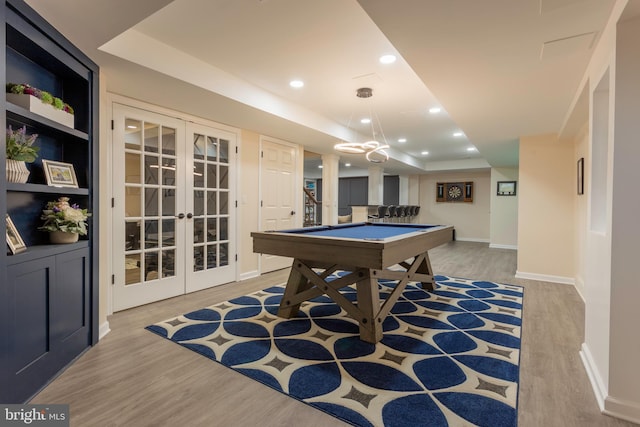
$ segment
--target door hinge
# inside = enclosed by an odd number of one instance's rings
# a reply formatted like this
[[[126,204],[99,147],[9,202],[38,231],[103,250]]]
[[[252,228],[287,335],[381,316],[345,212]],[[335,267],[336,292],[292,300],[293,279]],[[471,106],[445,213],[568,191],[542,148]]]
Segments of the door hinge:
[[[111,283],[113,285],[115,285],[115,274],[112,274]]]
[[[238,202],[236,199],[235,204],[236,209],[238,206]]]
[[[111,207],[114,208],[115,206],[115,198],[112,198],[111,203]]]
[[[261,159],[264,155],[264,153],[262,150],[261,153]]]
[[[114,120],[111,120],[111,129],[114,130]]]
[[[238,256],[239,255],[235,254],[235,259],[236,263],[238,260]]]
[[[260,207],[263,207],[263,202],[261,199],[260,203]]]
[[[238,148],[236,145],[235,149],[235,153],[238,154]]]

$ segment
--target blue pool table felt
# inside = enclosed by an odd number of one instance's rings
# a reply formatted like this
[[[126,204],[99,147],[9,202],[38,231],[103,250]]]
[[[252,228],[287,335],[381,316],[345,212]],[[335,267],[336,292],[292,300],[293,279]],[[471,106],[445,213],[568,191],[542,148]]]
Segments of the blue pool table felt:
[[[373,239],[381,239],[424,230],[434,227],[433,225],[420,225],[398,224],[394,225],[388,224],[378,224],[363,223],[359,224],[353,224],[337,226],[316,227],[284,231],[288,233],[314,236],[343,238],[362,239],[366,240]]]

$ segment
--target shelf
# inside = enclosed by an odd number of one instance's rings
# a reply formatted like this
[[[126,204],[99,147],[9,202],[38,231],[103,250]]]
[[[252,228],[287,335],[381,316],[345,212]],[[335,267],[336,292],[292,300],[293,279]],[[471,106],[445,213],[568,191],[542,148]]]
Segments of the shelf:
[[[13,255],[7,255],[7,265],[12,265],[27,262],[46,257],[83,248],[89,248],[89,240],[81,240],[77,242],[69,244],[60,244],[38,245],[26,248],[26,251]]]
[[[15,192],[26,192],[33,193],[54,194],[77,195],[89,195],[89,190],[85,188],[61,187],[50,186],[42,184],[38,184],[28,183],[24,184],[18,183],[7,183],[7,190]]]
[[[7,102],[6,103],[7,118],[15,120],[26,125],[35,126],[45,126],[55,133],[74,137],[86,141],[90,140],[88,134],[61,124],[47,118],[31,112],[23,107]]]

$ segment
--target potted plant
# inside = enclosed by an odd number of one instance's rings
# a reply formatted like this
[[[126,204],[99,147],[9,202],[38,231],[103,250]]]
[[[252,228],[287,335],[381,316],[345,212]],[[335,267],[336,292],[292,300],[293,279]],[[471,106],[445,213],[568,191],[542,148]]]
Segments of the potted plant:
[[[14,131],[10,125],[7,129],[6,136],[6,178],[8,182],[21,183],[26,183],[30,173],[25,164],[35,162],[39,148],[33,146],[38,134],[26,135],[26,125],[18,130]]]
[[[72,107],[61,99],[48,92],[29,85],[25,83],[18,84],[14,83],[6,83],[6,97],[7,101],[20,106],[30,111],[72,128],[74,127],[74,111]]]
[[[61,197],[56,201],[48,202],[41,217],[45,222],[39,229],[45,231],[50,232],[50,239],[51,243],[59,244],[64,243],[72,243],[78,241],[79,235],[87,235],[87,225],[86,220],[91,214],[85,209],[80,208],[77,204],[69,205],[69,197]]]

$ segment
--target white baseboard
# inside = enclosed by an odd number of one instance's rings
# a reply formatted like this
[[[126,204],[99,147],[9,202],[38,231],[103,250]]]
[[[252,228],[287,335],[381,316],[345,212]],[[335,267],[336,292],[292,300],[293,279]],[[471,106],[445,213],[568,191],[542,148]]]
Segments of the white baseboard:
[[[606,388],[597,369],[597,367],[585,342],[583,343],[579,353],[590,382],[599,407],[601,412],[604,410],[604,400],[606,396]]]
[[[460,237],[456,236],[455,240],[458,241],[474,242],[483,243],[489,243],[489,239],[470,238],[468,238]]]
[[[99,327],[99,335],[98,340],[100,340],[110,332],[109,322],[108,321],[104,321]]]
[[[586,343],[583,343],[581,347],[580,356],[593,389],[600,411],[604,414],[627,421],[640,424],[640,406],[637,402],[625,401],[609,396],[605,385],[600,375]]]
[[[571,277],[558,276],[541,274],[516,271],[515,277],[518,278],[534,280],[564,284],[575,285],[575,279]]]
[[[586,304],[586,300],[584,295],[583,294],[584,286],[584,281],[581,276],[576,276],[574,286],[579,295],[583,302],[584,303]]]
[[[490,243],[489,248],[502,249],[518,250],[517,249],[517,245],[506,245]]]
[[[640,424],[640,405],[636,402],[626,401],[620,400],[610,396],[607,396],[604,404],[605,408],[602,412],[607,415],[627,421],[637,424]]]
[[[257,277],[260,275],[258,271],[256,270],[248,272],[246,272],[241,274],[239,278],[239,281],[242,281],[247,280],[252,278]]]

